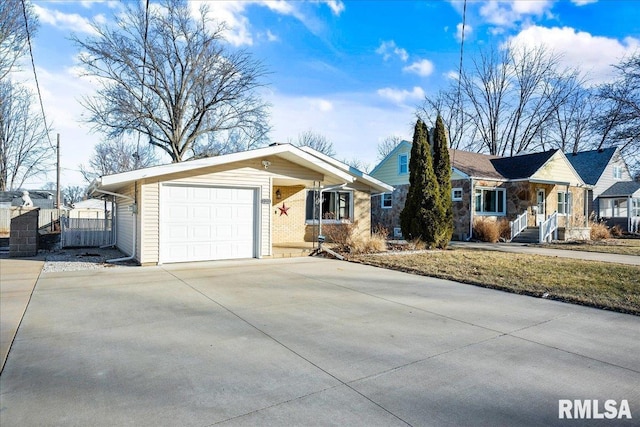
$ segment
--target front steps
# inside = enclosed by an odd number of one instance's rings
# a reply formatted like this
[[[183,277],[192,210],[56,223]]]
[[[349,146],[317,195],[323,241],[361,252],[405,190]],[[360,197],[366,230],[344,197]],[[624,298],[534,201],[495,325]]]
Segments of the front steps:
[[[528,227],[515,237],[511,242],[516,243],[539,243],[539,227]]]

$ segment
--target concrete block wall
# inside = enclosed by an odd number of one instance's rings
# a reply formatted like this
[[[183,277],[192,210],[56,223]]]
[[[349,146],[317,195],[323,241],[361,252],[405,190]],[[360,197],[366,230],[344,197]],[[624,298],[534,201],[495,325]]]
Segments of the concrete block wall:
[[[23,208],[24,213],[11,219],[10,244],[9,257],[29,257],[36,256],[38,251],[38,228],[39,208]]]

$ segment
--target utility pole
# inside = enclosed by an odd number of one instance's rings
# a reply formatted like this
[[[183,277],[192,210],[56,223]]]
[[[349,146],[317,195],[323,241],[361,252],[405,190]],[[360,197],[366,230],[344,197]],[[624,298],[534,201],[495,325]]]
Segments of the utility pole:
[[[56,169],[56,175],[57,179],[56,184],[56,208],[61,210],[61,196],[60,177],[60,173],[61,169],[60,164],[60,135],[58,132],[57,137],[57,147],[56,152],[57,156]]]

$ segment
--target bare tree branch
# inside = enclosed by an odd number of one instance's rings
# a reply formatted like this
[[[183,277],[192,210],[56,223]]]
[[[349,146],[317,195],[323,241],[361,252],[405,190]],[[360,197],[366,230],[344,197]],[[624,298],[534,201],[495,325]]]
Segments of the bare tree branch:
[[[10,81],[0,81],[0,191],[20,189],[28,178],[32,178],[46,173],[52,166],[52,148],[45,143],[48,130],[45,126],[40,115],[36,112],[31,111],[32,96],[26,88]]]
[[[167,153],[173,162],[213,154],[215,145],[219,152],[229,152],[239,146],[252,146],[264,143],[268,129],[268,104],[262,101],[257,92],[263,85],[260,80],[267,74],[262,64],[252,59],[247,51],[228,51],[223,36],[225,26],[210,19],[207,8],[203,6],[198,17],[194,19],[185,0],[165,0],[160,8],[152,8],[147,17],[141,5],[131,6],[118,19],[116,29],[100,23],[93,26],[99,35],[82,40],[75,36],[74,40],[81,52],[80,59],[85,69],[85,74],[96,79],[98,86],[97,95],[82,101],[90,113],[88,121],[94,124],[94,129],[105,133],[108,139],[138,132],[152,145]],[[146,18],[148,18],[148,33],[145,41]],[[228,144],[221,141],[235,141]]]

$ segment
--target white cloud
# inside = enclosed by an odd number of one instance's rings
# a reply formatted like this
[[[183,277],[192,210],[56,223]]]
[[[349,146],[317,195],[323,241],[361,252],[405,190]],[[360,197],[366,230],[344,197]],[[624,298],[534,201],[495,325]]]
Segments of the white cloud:
[[[533,17],[540,17],[550,12],[554,0],[520,1],[522,0],[491,0],[484,3],[480,9],[480,14],[488,23],[499,26],[511,26],[526,19]]]
[[[628,37],[621,41],[616,39],[594,35],[568,27],[561,28],[557,27],[550,28],[538,26],[529,26],[511,39],[516,45],[533,46],[545,45],[554,52],[563,55],[563,63],[569,67],[576,67],[582,71],[589,74],[591,85],[605,82],[613,77],[614,71],[611,65],[619,63],[620,59],[631,54],[640,47],[640,39]]]
[[[279,41],[279,37],[271,32],[271,30],[267,30],[266,35],[268,41],[271,42]]]
[[[434,70],[434,66],[432,62],[428,59],[424,59],[415,62],[410,65],[403,68],[403,71],[417,74],[417,75],[425,77],[431,75]]]
[[[458,71],[451,70],[444,74],[443,75],[444,77],[450,80],[458,80],[459,75]]]
[[[94,34],[96,33],[95,29],[93,28],[89,19],[83,17],[78,14],[68,14],[55,10],[48,9],[38,5],[39,4],[32,4],[33,8],[39,19],[43,23],[49,24],[60,29],[69,30],[83,33]],[[105,18],[101,14],[93,18],[98,22],[105,22]]]
[[[407,61],[409,56],[406,50],[397,46],[394,40],[388,41],[383,41],[380,45],[375,52],[378,54],[382,55],[384,62],[390,59],[393,54],[405,62]]]
[[[403,104],[408,101],[415,101],[422,100],[425,96],[424,90],[420,87],[416,86],[410,91],[402,89],[385,88],[377,90],[377,94],[381,97],[392,101],[398,104]]]
[[[308,101],[310,106],[318,111],[325,113],[333,110],[333,103],[325,99],[319,99],[315,98],[313,99],[309,99]]]
[[[243,14],[248,3],[241,1],[217,1],[213,2],[205,1],[190,1],[189,4],[194,15],[199,13],[200,8],[203,4],[209,8],[211,16],[220,22],[224,21],[228,28],[226,35],[226,40],[234,46],[253,45],[253,37],[250,30],[250,24],[248,18]]]
[[[463,31],[463,23],[458,23],[456,27],[456,38],[459,43],[462,39]],[[466,39],[472,32],[473,28],[470,24],[465,24],[464,27],[464,33]]]
[[[571,2],[578,6],[582,6],[593,3],[595,3],[599,0],[571,0]]]
[[[329,0],[325,1],[325,3],[330,8],[334,15],[338,16],[344,11],[345,7],[344,3],[340,0]]]
[[[376,100],[369,94],[350,93],[329,95],[321,99],[332,105],[332,109],[319,115],[317,99],[284,95],[279,93],[271,93],[265,97],[273,105],[271,113],[271,123],[273,127],[271,134],[271,141],[285,142],[296,137],[300,133],[311,129],[323,135],[333,143],[338,159],[347,159],[356,158],[373,167],[377,158],[376,146],[384,137],[395,134],[409,139],[413,128],[414,106],[376,105]]]

